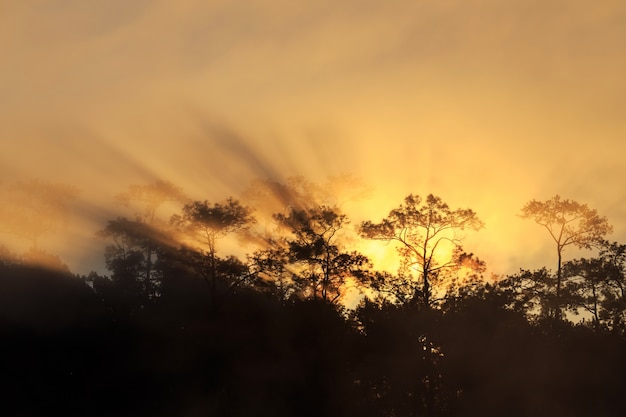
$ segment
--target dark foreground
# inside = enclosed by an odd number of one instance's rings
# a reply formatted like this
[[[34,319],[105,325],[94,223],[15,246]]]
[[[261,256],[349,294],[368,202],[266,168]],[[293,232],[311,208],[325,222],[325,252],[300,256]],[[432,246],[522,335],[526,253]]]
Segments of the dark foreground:
[[[251,288],[232,291],[212,304],[203,282],[179,271],[163,288],[161,297],[140,302],[122,288],[96,293],[85,280],[69,274],[5,263],[0,270],[0,341],[1,415],[11,416],[235,416],[626,416],[626,345],[622,334],[556,320],[529,320],[522,310],[512,308],[505,295],[490,286],[475,287],[433,309],[364,303],[355,311],[347,313],[330,304],[315,300],[285,301]]]

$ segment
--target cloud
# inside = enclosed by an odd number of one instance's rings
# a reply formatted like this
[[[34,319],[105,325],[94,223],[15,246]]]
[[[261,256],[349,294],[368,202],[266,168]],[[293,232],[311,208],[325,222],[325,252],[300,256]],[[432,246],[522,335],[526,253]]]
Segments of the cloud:
[[[30,176],[78,184],[90,204],[106,206],[110,198],[129,184],[167,178],[200,198],[218,199],[241,190],[253,177],[282,178],[298,174],[317,179],[349,171],[377,187],[380,198],[369,211],[383,214],[409,193],[437,193],[454,206],[471,206],[488,221],[483,246],[507,260],[523,245],[535,245],[514,214],[530,198],[550,198],[556,191],[617,216],[624,196],[617,179],[626,175],[621,159],[625,149],[626,122],[621,111],[626,105],[626,57],[621,51],[626,43],[626,7],[621,2],[545,1],[356,1],[180,1],[150,0],[126,1],[68,0],[53,2],[31,0],[5,3],[0,21],[0,53],[4,58],[0,82],[0,162],[6,182]],[[616,225],[616,237],[626,237],[624,227]]]

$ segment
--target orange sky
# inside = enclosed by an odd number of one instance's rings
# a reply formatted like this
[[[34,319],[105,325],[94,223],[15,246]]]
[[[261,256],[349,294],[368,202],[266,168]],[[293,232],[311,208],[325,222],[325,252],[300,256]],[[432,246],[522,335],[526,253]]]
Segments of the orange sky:
[[[114,195],[133,183],[147,183],[159,178],[177,183],[196,198],[214,200],[239,193],[253,177],[274,178],[303,175],[314,180],[346,172],[362,178],[377,190],[370,204],[352,206],[353,220],[379,219],[410,193],[439,195],[453,207],[472,207],[486,223],[486,229],[467,236],[467,248],[486,260],[491,272],[501,273],[553,264],[549,238],[539,227],[515,217],[528,199],[548,199],[556,193],[586,203],[608,217],[616,229],[611,238],[626,244],[626,164],[626,5],[623,1],[541,0],[376,1],[196,0],[58,0],[0,0],[0,166],[3,184],[32,177],[75,184],[82,190],[79,214],[58,250],[73,270],[90,270],[94,230],[100,229]]]

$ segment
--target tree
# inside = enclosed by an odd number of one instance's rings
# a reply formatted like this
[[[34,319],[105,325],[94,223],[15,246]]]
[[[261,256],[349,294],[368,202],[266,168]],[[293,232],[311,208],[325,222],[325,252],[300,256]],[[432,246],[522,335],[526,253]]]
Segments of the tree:
[[[107,286],[113,286],[112,290],[116,290],[125,300],[141,300],[129,304],[136,304],[142,300],[155,298],[159,293],[162,276],[158,258],[156,264],[151,257],[160,252],[163,246],[174,246],[174,242],[168,233],[138,220],[129,220],[123,217],[118,217],[117,219],[109,221],[104,229],[97,232],[97,236],[112,243],[105,248],[105,261],[107,269],[112,272],[111,283],[101,282],[101,290]]]
[[[137,205],[141,206],[135,214],[136,218],[136,222],[146,224],[152,229],[158,229],[164,231],[167,227],[167,223],[157,216],[157,210],[168,203],[176,203],[183,204],[189,200],[181,188],[167,181],[158,180],[153,183],[145,185],[130,185],[125,192],[116,195],[116,200],[124,206]],[[143,256],[145,273],[147,282],[152,280],[151,275],[153,272],[154,264],[158,261],[156,251],[156,247],[150,244],[150,241],[146,241],[147,245],[143,247],[144,252]]]
[[[546,267],[534,271],[521,269],[519,273],[511,275],[497,282],[496,286],[503,296],[508,299],[508,308],[514,311],[523,312],[532,322],[532,319],[546,319],[550,317],[555,305],[554,295],[551,289],[554,285],[555,278]]]
[[[368,239],[399,242],[400,246],[398,250],[403,260],[402,269],[418,273],[420,283],[414,290],[410,297],[413,302],[421,301],[425,307],[430,307],[432,301],[433,285],[442,281],[444,273],[458,271],[461,266],[471,264],[467,261],[474,257],[464,253],[461,246],[464,236],[463,231],[467,229],[478,230],[483,227],[483,223],[471,209],[452,209],[438,197],[429,194],[424,201],[418,196],[410,194],[404,200],[404,204],[393,210],[379,223],[365,221],[360,226],[361,236]]]
[[[566,262],[563,266],[563,275],[568,278],[569,282],[565,285],[567,292],[576,296],[576,306],[581,308],[591,314],[593,326],[597,331],[600,327],[600,317],[601,289],[607,273],[606,267],[603,261],[597,257],[593,259],[579,259]],[[575,282],[573,278],[581,278]]]
[[[207,201],[196,201],[186,204],[182,210],[182,215],[174,215],[170,222],[177,226],[191,241],[195,245],[201,248],[201,256],[199,260],[199,270],[209,285],[213,304],[216,299],[218,268],[219,259],[217,255],[217,242],[230,234],[243,231],[250,227],[255,221],[250,209],[229,197],[224,203],[216,203],[212,205]],[[204,260],[209,261],[206,265]]]
[[[365,279],[366,274],[363,268],[369,265],[369,259],[356,251],[347,252],[340,241],[339,233],[349,222],[348,218],[335,207],[319,206],[306,209],[291,208],[287,214],[275,214],[274,218],[287,234],[272,241],[272,247],[257,257],[265,266],[264,273],[279,273],[271,278],[278,280],[283,287],[286,281],[290,281],[290,287],[304,297],[318,298],[325,302],[334,303],[338,302],[344,294],[350,278],[359,282]],[[284,279],[283,273],[288,273],[290,279]],[[268,257],[272,258],[274,262],[268,261]]]
[[[599,216],[596,210],[590,208],[586,205],[567,199],[562,199],[558,194],[552,198],[543,202],[532,200],[523,207],[521,217],[525,219],[531,219],[545,228],[556,245],[557,257],[557,277],[555,287],[555,304],[554,317],[561,318],[561,292],[563,284],[562,263],[563,253],[566,247],[572,246],[584,249],[589,249],[601,243],[605,235],[612,232],[612,228],[605,217]]]
[[[277,231],[272,227],[276,225],[275,213],[289,214],[291,209],[302,210],[314,210],[320,206],[342,208],[346,203],[360,200],[367,197],[371,190],[359,179],[345,174],[334,177],[329,177],[322,183],[311,182],[300,176],[287,178],[285,184],[271,179],[253,181],[243,194],[243,198],[255,207],[255,215],[259,223],[257,228],[251,236],[261,247],[266,248],[268,241],[274,237]]]
[[[593,327],[597,330],[601,328],[619,332],[625,330],[626,316],[626,245],[604,242],[601,246],[599,257],[588,259],[583,258],[570,261],[564,264],[563,269],[564,276],[570,280],[567,286],[576,294],[579,307],[591,314]]]
[[[600,253],[601,258],[607,267],[607,274],[604,282],[601,319],[604,319],[607,326],[612,330],[626,333],[626,245],[615,242],[611,243],[606,242],[603,247]]]

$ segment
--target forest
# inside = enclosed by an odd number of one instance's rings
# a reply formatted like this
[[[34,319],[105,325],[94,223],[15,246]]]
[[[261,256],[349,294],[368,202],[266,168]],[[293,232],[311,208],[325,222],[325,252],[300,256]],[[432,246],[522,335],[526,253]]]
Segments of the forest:
[[[0,234],[25,246],[19,251],[8,246],[0,248],[0,363],[2,387],[1,415],[12,416],[306,416],[465,416],[626,416],[626,244],[607,240],[612,229],[609,220],[585,204],[556,195],[545,201],[529,200],[518,213],[531,227],[542,228],[552,248],[552,265],[505,275],[490,274],[480,255],[464,250],[465,239],[485,227],[480,215],[469,208],[452,208],[439,196],[409,194],[401,201],[391,202],[387,216],[355,223],[342,208],[346,200],[363,198],[368,188],[352,178],[317,184],[296,176],[285,181],[255,180],[241,196],[215,201],[189,199],[183,189],[167,181],[129,186],[114,197],[118,206],[134,214],[108,218],[94,234],[103,242],[106,272],[75,273],[42,243],[48,235],[63,232],[80,192],[72,186],[36,180],[1,185]],[[394,266],[379,269],[360,249],[365,242],[376,242],[393,255]],[[571,258],[567,249],[584,249],[588,257]]]

